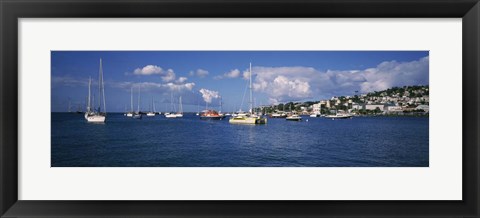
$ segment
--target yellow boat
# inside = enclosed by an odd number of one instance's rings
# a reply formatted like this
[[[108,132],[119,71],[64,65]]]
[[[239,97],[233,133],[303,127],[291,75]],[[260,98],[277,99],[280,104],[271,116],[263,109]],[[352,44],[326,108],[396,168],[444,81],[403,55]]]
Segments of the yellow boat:
[[[229,119],[229,123],[236,124],[265,124],[267,123],[267,119],[266,118],[249,116],[236,116],[238,117],[233,117]]]
[[[266,124],[267,122],[267,118],[263,118],[259,116],[252,114],[253,110],[252,91],[252,82],[251,77],[252,75],[251,64],[250,62],[249,79],[249,83],[250,83],[249,87],[250,91],[250,113],[246,114],[240,114],[229,119],[229,123],[234,124]]]

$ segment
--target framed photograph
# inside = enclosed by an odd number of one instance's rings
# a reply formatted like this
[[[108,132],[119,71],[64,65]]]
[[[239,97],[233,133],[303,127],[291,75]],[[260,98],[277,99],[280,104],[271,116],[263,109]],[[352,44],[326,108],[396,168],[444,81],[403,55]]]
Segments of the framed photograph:
[[[477,0],[455,1],[434,0],[396,1],[225,1],[99,1],[79,0],[39,1],[1,1],[1,84],[0,209],[1,217],[177,217],[234,216],[257,217],[337,216],[479,217],[478,114],[479,37],[480,6]]]

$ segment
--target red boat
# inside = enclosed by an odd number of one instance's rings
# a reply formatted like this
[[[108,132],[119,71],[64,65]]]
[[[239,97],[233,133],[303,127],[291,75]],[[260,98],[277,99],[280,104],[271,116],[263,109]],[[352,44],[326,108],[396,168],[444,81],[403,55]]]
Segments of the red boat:
[[[205,110],[201,112],[200,119],[211,120],[220,120],[224,118],[225,117],[217,112],[218,111],[212,110]]]

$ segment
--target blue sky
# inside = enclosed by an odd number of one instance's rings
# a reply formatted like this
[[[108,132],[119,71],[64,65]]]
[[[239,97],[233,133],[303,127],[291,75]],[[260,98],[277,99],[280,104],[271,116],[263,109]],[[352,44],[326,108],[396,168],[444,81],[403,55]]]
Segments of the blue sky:
[[[97,93],[96,81],[98,77],[99,59],[103,59],[103,65],[107,111],[122,112],[130,108],[130,89],[134,87],[135,109],[139,88],[141,96],[141,109],[145,111],[149,109],[153,98],[157,111],[171,111],[171,95],[178,105],[178,98],[182,95],[184,111],[196,111],[205,108],[206,102],[217,111],[221,99],[224,111],[237,111],[241,105],[243,110],[247,110],[248,95],[243,98],[247,82],[249,63],[252,62],[252,81],[254,89],[255,104],[270,104],[291,101],[319,100],[342,95],[353,95],[356,90],[362,93],[386,89],[394,86],[415,85],[428,85],[429,77],[429,51],[51,51],[52,99],[52,111],[67,111],[69,100],[73,111],[80,107],[83,111],[88,91],[88,78],[93,77],[92,93]]]

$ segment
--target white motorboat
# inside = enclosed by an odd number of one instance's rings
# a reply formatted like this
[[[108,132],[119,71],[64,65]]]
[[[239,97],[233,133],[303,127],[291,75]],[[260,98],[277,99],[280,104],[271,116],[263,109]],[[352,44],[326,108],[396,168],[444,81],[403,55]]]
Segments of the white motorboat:
[[[332,120],[339,119],[347,119],[352,118],[352,115],[348,113],[340,111],[333,115],[326,115],[325,118],[332,119]]]
[[[289,121],[301,121],[302,119],[302,117],[297,114],[294,113],[286,117],[286,120]]]

